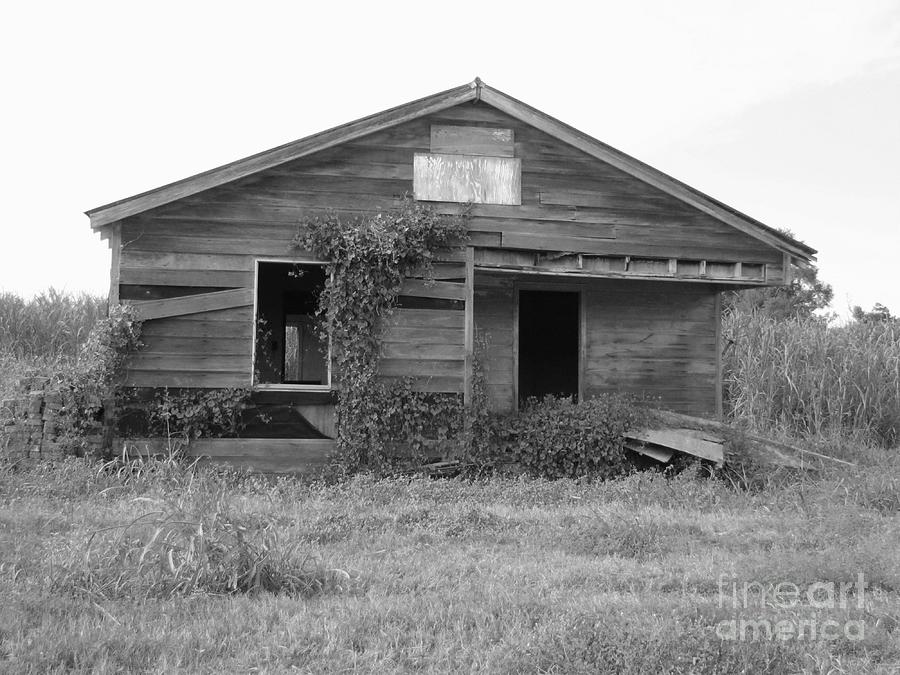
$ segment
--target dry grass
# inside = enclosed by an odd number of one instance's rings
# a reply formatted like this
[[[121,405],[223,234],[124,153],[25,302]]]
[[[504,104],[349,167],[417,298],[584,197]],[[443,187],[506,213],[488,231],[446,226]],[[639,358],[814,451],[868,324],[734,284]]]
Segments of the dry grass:
[[[605,483],[497,479],[478,481],[410,479],[376,480],[363,476],[331,486],[184,469],[170,462],[105,468],[78,460],[0,471],[0,672],[211,672],[215,671],[390,672],[473,672],[891,673],[900,665],[900,566],[896,554],[900,517],[890,489],[900,477],[897,454],[869,452],[869,462],[853,474],[839,473],[816,478],[782,475],[750,493],[690,472],[668,479],[656,474],[637,474]],[[818,609],[805,602],[791,609],[752,600],[747,608],[719,602],[720,575],[737,582],[849,583],[862,571],[869,583],[862,605]],[[715,627],[737,617],[773,620],[809,619],[865,622],[865,639],[722,641]],[[210,557],[208,582],[187,583],[203,565],[184,552],[198,549],[198,522],[225,551]],[[253,583],[252,560],[266,560],[274,580],[309,574],[314,583]],[[232,535],[240,528],[247,534],[249,557]],[[276,531],[278,543],[261,543]]]
[[[731,416],[754,429],[768,431],[779,429],[791,434],[816,437],[846,437],[892,446],[900,440],[900,326],[897,322],[853,323],[841,326],[830,326],[819,320],[773,320],[767,316],[750,313],[737,313],[726,317],[723,328],[726,337],[725,366],[726,405]]]

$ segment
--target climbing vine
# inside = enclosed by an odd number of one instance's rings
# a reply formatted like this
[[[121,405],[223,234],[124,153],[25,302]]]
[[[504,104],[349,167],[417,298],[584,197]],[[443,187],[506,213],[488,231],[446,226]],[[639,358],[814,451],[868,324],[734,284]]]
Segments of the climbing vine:
[[[380,352],[379,331],[381,322],[396,304],[404,278],[412,273],[430,278],[436,250],[461,243],[466,237],[465,217],[443,216],[407,197],[396,210],[347,220],[334,213],[302,222],[293,243],[296,248],[305,250],[328,262],[325,286],[319,298],[318,313],[323,338],[330,340],[333,363],[339,378],[337,409],[337,439],[348,466],[372,465],[383,459],[386,422],[385,412],[399,393],[377,379]]]
[[[189,389],[164,389],[155,391],[154,399],[148,409],[148,427],[151,435],[178,441],[185,444],[202,437],[236,437],[245,425],[243,412],[249,403],[252,390],[247,388]]]
[[[95,432],[103,417],[105,407],[120,396],[127,367],[128,358],[142,347],[141,336],[142,325],[133,308],[126,305],[112,305],[106,318],[98,319],[80,350],[77,361],[73,365],[61,369],[56,377],[62,403],[56,420],[60,442],[67,446],[68,451],[80,454],[87,446],[87,438]]]

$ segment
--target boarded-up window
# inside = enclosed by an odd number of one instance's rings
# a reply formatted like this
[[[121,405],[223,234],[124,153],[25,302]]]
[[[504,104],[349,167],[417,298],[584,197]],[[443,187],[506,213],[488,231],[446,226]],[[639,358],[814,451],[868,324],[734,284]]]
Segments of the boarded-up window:
[[[414,160],[414,192],[417,200],[510,205],[521,205],[521,160],[516,158],[416,153]]]
[[[521,205],[521,160],[514,157],[515,149],[512,129],[500,128],[434,125],[431,129],[430,153],[417,153],[414,158],[414,195],[418,200],[509,205]]]

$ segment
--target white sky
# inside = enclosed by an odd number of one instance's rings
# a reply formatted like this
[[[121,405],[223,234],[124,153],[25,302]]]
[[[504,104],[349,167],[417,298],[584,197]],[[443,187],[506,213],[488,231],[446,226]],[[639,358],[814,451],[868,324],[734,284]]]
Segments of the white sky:
[[[0,15],[0,55],[4,104],[0,107],[4,209],[0,233],[0,289],[30,294],[49,287],[107,292],[109,256],[105,243],[91,232],[83,211],[374,112],[482,77],[487,83],[582,130],[771,225],[791,228],[797,237],[819,249],[820,276],[835,286],[835,311],[882,302],[900,314],[897,259],[900,254],[900,0],[741,1],[490,3],[353,3],[95,2],[8,2]]]

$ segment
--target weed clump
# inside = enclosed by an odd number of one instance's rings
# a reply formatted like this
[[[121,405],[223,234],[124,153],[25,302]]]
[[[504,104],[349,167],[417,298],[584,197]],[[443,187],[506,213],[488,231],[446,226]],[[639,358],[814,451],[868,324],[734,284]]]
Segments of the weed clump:
[[[188,505],[146,498],[137,499],[157,508],[145,512],[128,522],[91,533],[81,549],[70,550],[60,564],[53,585],[56,591],[67,591],[96,600],[126,598],[169,598],[200,593],[229,594],[267,592],[309,597],[320,593],[341,591],[350,586],[351,576],[343,570],[326,568],[312,556],[301,553],[295,544],[285,543],[273,521],[244,518],[228,507],[223,491]]]

